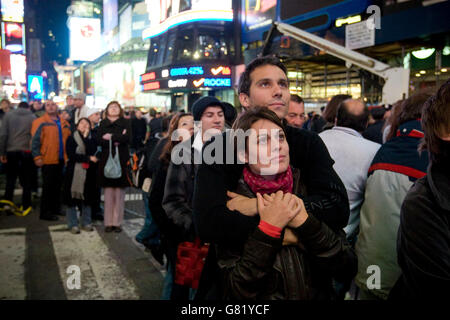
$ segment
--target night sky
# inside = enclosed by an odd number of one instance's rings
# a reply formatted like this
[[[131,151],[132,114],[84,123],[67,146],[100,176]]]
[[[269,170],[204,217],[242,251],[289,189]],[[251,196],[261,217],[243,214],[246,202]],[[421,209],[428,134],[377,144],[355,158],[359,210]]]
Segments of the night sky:
[[[28,37],[39,38],[43,44],[42,57],[43,68],[46,69],[56,61],[60,64],[65,64],[69,54],[69,31],[66,23],[68,17],[66,11],[71,2],[70,0],[27,0],[25,3],[25,22],[27,29],[27,33]],[[30,28],[33,28],[34,32],[30,32]],[[26,21],[29,20],[28,26]]]

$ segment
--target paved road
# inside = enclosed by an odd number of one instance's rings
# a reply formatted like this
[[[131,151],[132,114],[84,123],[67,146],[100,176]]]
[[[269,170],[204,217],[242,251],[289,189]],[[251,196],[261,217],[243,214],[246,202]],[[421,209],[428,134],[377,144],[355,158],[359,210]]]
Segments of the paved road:
[[[38,219],[38,199],[34,205],[35,210],[26,217],[8,216],[0,211],[0,299],[60,299],[65,300],[92,299],[160,299],[165,270],[134,238],[144,223],[144,206],[138,190],[129,188],[127,192],[125,216],[122,233],[105,233],[102,223],[97,221],[93,232],[82,232],[77,235],[71,234],[67,228],[65,217],[60,216],[60,221],[49,222]],[[4,192],[0,187],[0,196]]]

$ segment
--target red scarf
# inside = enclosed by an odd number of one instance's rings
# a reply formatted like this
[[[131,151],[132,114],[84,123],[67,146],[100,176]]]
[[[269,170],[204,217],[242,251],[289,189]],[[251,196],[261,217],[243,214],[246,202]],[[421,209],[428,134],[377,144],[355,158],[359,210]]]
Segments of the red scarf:
[[[263,176],[253,173],[246,165],[243,172],[244,180],[255,194],[260,193],[261,195],[275,193],[280,190],[286,193],[292,193],[293,187],[293,177],[291,167],[289,166],[287,171],[283,173],[278,174],[274,180],[266,180]]]

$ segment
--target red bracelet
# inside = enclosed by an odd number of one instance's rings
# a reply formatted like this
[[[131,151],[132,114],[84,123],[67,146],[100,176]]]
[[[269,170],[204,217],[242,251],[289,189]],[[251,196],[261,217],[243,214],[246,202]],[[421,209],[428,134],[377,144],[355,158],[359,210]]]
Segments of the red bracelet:
[[[258,226],[261,231],[270,236],[276,238],[280,238],[282,230],[282,228],[277,227],[270,224],[262,220],[261,219],[259,226]]]

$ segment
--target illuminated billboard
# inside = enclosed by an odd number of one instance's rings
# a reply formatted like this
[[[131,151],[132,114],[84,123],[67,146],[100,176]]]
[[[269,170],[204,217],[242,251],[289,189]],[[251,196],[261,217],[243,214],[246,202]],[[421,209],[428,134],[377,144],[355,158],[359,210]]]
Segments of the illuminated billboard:
[[[25,84],[26,82],[26,58],[24,55],[18,54],[11,54],[10,56],[11,72],[11,77],[12,81],[21,83]]]
[[[180,88],[187,89],[214,88],[222,88],[224,89],[232,87],[232,74],[231,67],[226,65],[187,65],[185,66],[178,66],[170,68],[165,67],[156,69],[140,76],[141,87],[142,91],[150,91],[160,89]]]
[[[120,23],[119,26],[119,41],[120,45],[122,45],[132,38],[132,17],[133,13],[132,10],[132,6],[128,6],[121,14],[119,18]]]
[[[101,53],[101,24],[100,19],[71,17],[69,22],[70,36],[70,58],[75,61],[92,61],[99,57]]]
[[[108,33],[114,29],[118,24],[118,0],[103,0],[103,18],[104,26],[103,31],[104,33]]]
[[[186,23],[198,21],[233,21],[232,1],[230,0],[217,1],[205,0],[190,1],[174,0],[146,0],[147,10],[149,13],[150,27],[144,30],[142,35],[143,39],[151,38],[163,33],[172,27]]]
[[[277,0],[245,0],[245,25],[247,30],[252,30],[266,26],[271,24],[275,17]]]
[[[17,22],[21,23],[23,22],[24,12],[24,5],[23,0],[1,0],[1,6],[2,20],[4,21]]]
[[[1,26],[2,30],[2,48],[8,50],[14,54],[25,54],[25,38],[24,25],[20,23],[6,22],[2,22]]]
[[[39,100],[43,99],[43,90],[44,92],[43,85],[43,78],[42,76],[32,75],[28,75],[28,88],[29,98],[33,100],[35,100],[39,99]]]

